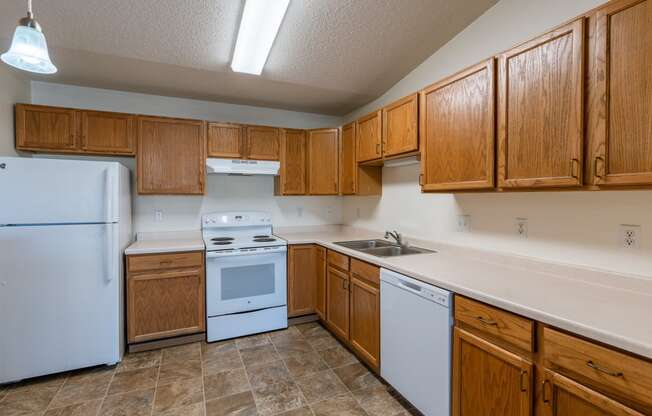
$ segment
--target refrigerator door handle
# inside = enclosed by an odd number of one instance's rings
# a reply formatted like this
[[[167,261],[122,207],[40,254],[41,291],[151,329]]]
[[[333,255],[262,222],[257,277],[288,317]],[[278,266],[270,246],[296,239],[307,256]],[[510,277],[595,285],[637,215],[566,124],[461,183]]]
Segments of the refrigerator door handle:
[[[113,253],[113,224],[107,224],[106,230],[106,236],[105,269],[106,274],[105,279],[107,282],[111,282],[114,277],[114,262],[112,257]]]
[[[105,198],[105,213],[107,222],[113,222],[113,217],[112,213],[113,209],[113,178],[112,171],[109,167],[105,171],[105,191],[106,189]]]

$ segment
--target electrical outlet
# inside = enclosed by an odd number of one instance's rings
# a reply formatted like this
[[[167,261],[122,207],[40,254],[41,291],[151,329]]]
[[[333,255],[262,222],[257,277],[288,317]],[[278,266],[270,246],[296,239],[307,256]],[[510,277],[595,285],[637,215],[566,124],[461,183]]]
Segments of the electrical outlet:
[[[526,218],[515,218],[515,226],[516,232],[518,236],[524,239],[528,239],[528,219]]]
[[[621,224],[620,226],[621,244],[623,248],[630,249],[637,249],[640,247],[641,231],[641,225]]]
[[[458,215],[457,218],[457,231],[460,232],[469,232],[470,230],[470,226],[471,216],[469,215]]]
[[[163,218],[163,211],[159,209],[156,209],[154,212],[154,218],[155,222],[162,222]]]

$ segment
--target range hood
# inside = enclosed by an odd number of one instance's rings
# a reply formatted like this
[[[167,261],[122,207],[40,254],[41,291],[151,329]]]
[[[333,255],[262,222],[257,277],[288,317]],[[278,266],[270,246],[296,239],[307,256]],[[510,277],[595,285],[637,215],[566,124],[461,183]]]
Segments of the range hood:
[[[280,168],[280,161],[265,161],[247,160],[231,159],[207,158],[206,163],[206,170],[208,174],[219,174],[242,175],[278,175]]]

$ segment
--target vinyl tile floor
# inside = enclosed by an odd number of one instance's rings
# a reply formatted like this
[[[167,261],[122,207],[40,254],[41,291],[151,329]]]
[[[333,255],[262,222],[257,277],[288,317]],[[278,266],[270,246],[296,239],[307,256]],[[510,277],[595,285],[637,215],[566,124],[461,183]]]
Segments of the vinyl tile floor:
[[[415,410],[388,386],[376,377],[318,323],[308,323],[289,327],[288,329],[215,343],[197,343],[126,355],[121,363],[113,367],[104,366],[51,376],[42,377],[11,385],[0,386],[0,416],[34,415],[59,416],[205,416],[398,416],[419,415]]]

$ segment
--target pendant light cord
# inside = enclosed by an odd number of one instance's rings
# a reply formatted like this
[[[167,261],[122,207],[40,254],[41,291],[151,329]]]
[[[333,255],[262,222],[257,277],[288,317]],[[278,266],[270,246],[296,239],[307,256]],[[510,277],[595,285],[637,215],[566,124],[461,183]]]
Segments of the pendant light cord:
[[[28,14],[30,18],[33,17],[32,6],[32,0],[28,0]]]

